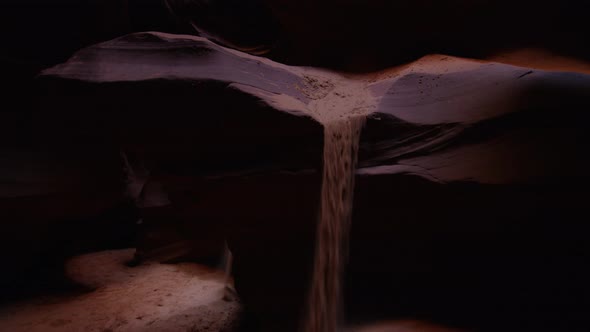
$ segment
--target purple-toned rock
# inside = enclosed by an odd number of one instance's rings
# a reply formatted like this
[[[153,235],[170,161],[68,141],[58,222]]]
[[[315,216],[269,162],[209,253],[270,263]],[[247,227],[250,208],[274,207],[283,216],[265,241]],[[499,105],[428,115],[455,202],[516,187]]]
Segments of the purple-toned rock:
[[[410,316],[486,330],[576,330],[589,324],[583,312],[588,310],[588,286],[582,280],[590,275],[590,270],[583,262],[590,249],[583,239],[589,228],[577,217],[585,214],[584,202],[590,178],[587,172],[590,158],[585,148],[590,141],[587,126],[589,118],[585,110],[590,106],[590,76],[576,73],[550,72],[493,63],[483,63],[433,56],[421,60],[370,86],[382,96],[375,112],[368,117],[361,142],[351,235],[350,260],[346,277],[349,318],[362,320],[368,317]]]
[[[319,69],[292,67],[224,48],[199,37],[144,33],[131,35],[82,50],[64,64],[45,71],[42,79],[47,107],[38,116],[41,131],[57,139],[107,143],[124,152],[130,194],[135,198],[154,234],[164,234],[159,227],[173,230],[167,238],[147,241],[143,253],[162,248],[166,258],[181,254],[210,256],[219,251],[225,238],[234,254],[234,275],[237,289],[249,312],[260,318],[261,328],[271,331],[297,330],[309,283],[321,182],[323,122],[345,109],[368,116],[360,141],[348,269],[345,288],[347,316],[353,323],[378,316],[416,316],[486,329],[511,321],[514,328],[560,328],[565,320],[582,327],[588,303],[587,269],[584,259],[589,252],[585,239],[587,227],[577,215],[584,216],[590,158],[587,153],[590,76],[577,73],[553,72],[432,55],[399,69],[354,78]]]
[[[223,225],[235,224],[266,209],[277,218],[285,213],[285,209],[304,209],[310,202],[297,196],[292,188],[280,186],[277,180],[273,198],[283,197],[277,204],[267,204],[260,195],[266,193],[253,183],[240,184],[243,179],[260,174],[276,174],[277,178],[297,179],[300,173],[312,173],[321,167],[322,126],[300,108],[311,100],[306,88],[308,82],[299,70],[224,48],[200,37],[171,35],[159,33],[142,33],[127,36],[82,50],[66,63],[45,71],[41,78],[47,108],[40,116],[40,123],[65,141],[71,139],[109,142],[121,150],[125,160],[131,196],[135,198],[143,212],[142,227],[145,231],[139,244],[138,253],[140,257],[170,260],[186,257],[205,259],[217,258],[223,249],[224,236]],[[314,205],[317,190],[311,190]]]

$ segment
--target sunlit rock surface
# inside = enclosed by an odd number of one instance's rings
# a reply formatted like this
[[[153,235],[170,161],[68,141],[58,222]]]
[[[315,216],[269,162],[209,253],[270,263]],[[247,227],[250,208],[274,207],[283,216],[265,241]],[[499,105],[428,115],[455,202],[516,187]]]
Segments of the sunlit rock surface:
[[[584,311],[588,309],[588,269],[583,259],[588,253],[583,220],[588,182],[588,114],[590,103],[590,77],[580,73],[554,72],[434,55],[399,68],[366,75],[343,75],[318,69],[286,66],[218,46],[202,38],[141,32],[82,50],[66,63],[45,71],[39,80],[46,98],[36,120],[43,134],[72,142],[106,142],[126,154],[131,169],[142,169],[144,192],[133,199],[154,201],[145,196],[166,197],[163,204],[141,207],[148,227],[172,227],[174,236],[157,242],[159,247],[184,242],[181,252],[167,251],[166,259],[183,254],[219,250],[225,238],[234,254],[235,285],[248,311],[256,315],[266,330],[295,331],[308,285],[321,178],[322,127],[316,116],[342,97],[346,103],[362,100],[371,111],[361,137],[346,288],[348,319],[354,324],[368,319],[410,316],[491,330],[508,321],[515,330],[545,328],[567,330],[572,326],[586,326]]]

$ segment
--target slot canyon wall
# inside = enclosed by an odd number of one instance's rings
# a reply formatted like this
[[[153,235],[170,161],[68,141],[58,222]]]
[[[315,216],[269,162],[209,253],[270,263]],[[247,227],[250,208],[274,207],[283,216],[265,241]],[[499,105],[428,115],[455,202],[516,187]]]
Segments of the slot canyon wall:
[[[138,260],[216,262],[226,240],[234,255],[235,287],[247,310],[265,331],[296,331],[304,311],[312,270],[322,182],[324,125],[314,113],[320,107],[351,105],[362,92],[367,116],[359,141],[348,258],[343,281],[344,314],[350,323],[395,317],[412,317],[483,330],[540,330],[581,331],[588,327],[588,278],[587,209],[590,88],[587,35],[580,2],[564,1],[548,6],[525,2],[510,4],[500,1],[398,1],[244,1],[236,12],[237,1],[170,3],[173,14],[159,1],[60,2],[41,6],[33,1],[8,3],[3,9],[7,50],[1,57],[9,87],[3,91],[0,179],[1,256],[7,268],[0,281],[7,294],[31,270],[81,251],[136,244]],[[564,71],[562,62],[527,65],[528,58],[519,58],[519,67],[485,59],[516,48],[539,48],[550,54],[573,58]]]

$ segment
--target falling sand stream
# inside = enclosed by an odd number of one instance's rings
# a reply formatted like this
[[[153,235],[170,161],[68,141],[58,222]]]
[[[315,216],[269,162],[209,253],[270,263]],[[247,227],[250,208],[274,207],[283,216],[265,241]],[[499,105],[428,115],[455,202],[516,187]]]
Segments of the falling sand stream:
[[[354,190],[354,178],[360,135],[366,116],[370,109],[369,96],[364,82],[350,81],[342,78],[324,79],[305,76],[307,85],[304,90],[313,100],[309,105],[309,112],[324,125],[323,177],[320,210],[318,220],[312,277],[308,296],[307,311],[303,321],[302,332],[334,332],[338,330],[342,317],[342,279],[346,260]]]

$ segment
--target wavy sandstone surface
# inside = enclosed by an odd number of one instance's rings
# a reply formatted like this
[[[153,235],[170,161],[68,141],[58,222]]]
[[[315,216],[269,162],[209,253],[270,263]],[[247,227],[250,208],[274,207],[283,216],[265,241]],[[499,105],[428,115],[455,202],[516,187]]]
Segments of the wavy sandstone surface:
[[[443,318],[457,325],[487,321],[486,329],[517,316],[527,325],[558,328],[566,321],[584,320],[588,304],[555,301],[564,295],[588,292],[589,271],[582,256],[569,255],[573,251],[589,254],[579,215],[586,216],[589,159],[590,76],[582,72],[554,71],[433,54],[401,67],[363,75],[344,74],[315,68],[288,66],[226,48],[199,37],[150,32],[133,34],[83,49],[65,63],[44,71],[38,81],[44,97],[42,106],[34,115],[34,131],[44,146],[62,151],[77,151],[70,162],[90,171],[78,173],[80,190],[67,185],[68,172],[60,166],[65,159],[31,153],[35,157],[14,155],[12,160],[34,158],[47,177],[39,180],[16,166],[6,166],[16,177],[14,189],[0,188],[0,201],[13,200],[23,204],[40,195],[50,195],[66,206],[64,192],[84,192],[102,186],[106,198],[92,200],[111,207],[127,190],[142,209],[148,234],[167,229],[172,235],[165,239],[147,240],[139,252],[164,259],[181,256],[208,257],[220,251],[225,237],[234,254],[235,286],[245,305],[270,332],[296,329],[310,277],[321,182],[324,125],[345,116],[367,116],[359,144],[349,258],[344,288],[347,316],[353,322],[362,322],[368,315]],[[81,197],[75,206],[88,214],[93,205]],[[503,317],[488,317],[492,307],[505,304]],[[113,161],[123,154],[126,164]],[[538,317],[546,309],[553,314]],[[453,306],[444,300],[453,296]]]

